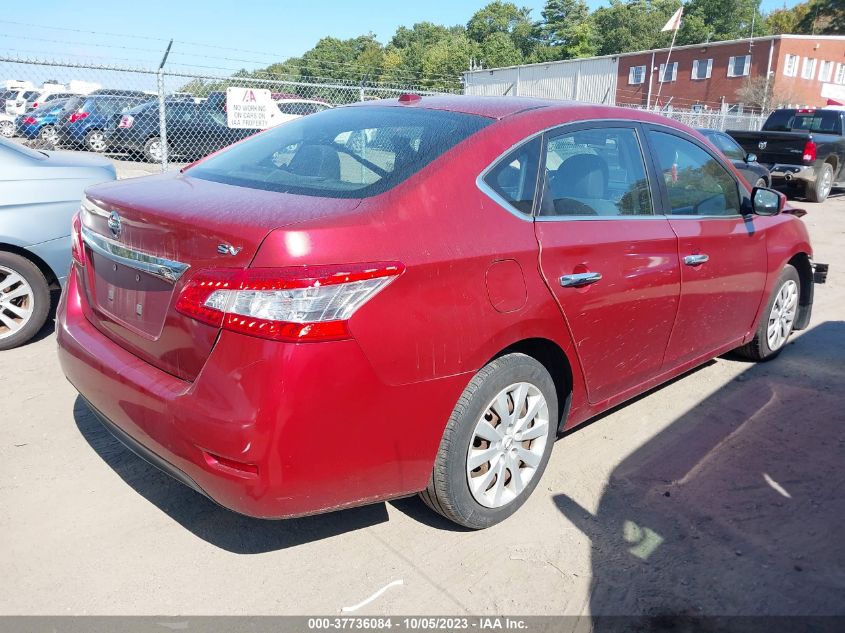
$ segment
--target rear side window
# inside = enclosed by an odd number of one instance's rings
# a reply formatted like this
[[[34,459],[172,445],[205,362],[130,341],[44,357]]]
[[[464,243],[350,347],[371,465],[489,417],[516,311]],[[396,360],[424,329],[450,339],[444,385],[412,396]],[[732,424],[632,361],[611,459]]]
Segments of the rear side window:
[[[773,112],[763,126],[763,131],[802,131],[824,133],[841,133],[842,129],[840,122],[842,114],[834,110],[814,110],[807,112],[802,112],[794,110],[781,110]]]
[[[492,120],[477,116],[444,111],[373,106],[336,108],[291,121],[230,148],[190,169],[187,173],[193,177],[250,188],[331,198],[360,198],[378,195],[399,184],[456,144],[489,124]]]
[[[537,182],[537,178],[541,141],[540,136],[514,150],[498,162],[484,177],[484,181],[495,193],[512,207],[522,213],[530,216],[532,212]]]
[[[643,157],[636,132],[631,128],[599,128],[563,132],[549,137],[545,161],[545,180],[540,214],[546,216],[625,216],[652,215],[653,207]]]
[[[740,214],[740,201],[737,183],[724,167],[711,155],[693,143],[674,135],[655,131],[648,131],[649,141],[656,154],[666,187],[673,215],[730,216]]]

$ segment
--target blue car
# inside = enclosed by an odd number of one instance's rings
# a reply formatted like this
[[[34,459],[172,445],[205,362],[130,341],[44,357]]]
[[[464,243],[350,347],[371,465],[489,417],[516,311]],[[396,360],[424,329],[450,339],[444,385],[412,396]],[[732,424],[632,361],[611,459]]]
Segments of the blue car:
[[[65,108],[55,125],[57,144],[76,148],[83,147],[91,151],[104,152],[108,147],[104,131],[113,115],[125,112],[151,99],[149,95],[139,96],[126,96],[106,94],[93,94],[79,100],[79,106],[74,103],[72,108]]]
[[[16,127],[19,136],[29,139],[40,138],[53,144],[56,138],[55,125],[65,106],[69,103],[71,99],[53,100],[40,105],[35,109],[27,113],[19,115],[16,119]]]
[[[69,152],[36,151],[5,139],[0,139],[0,350],[6,350],[24,343],[37,333],[47,320],[51,304],[50,291],[63,288],[71,260],[71,220],[79,208],[84,189],[91,185],[115,180],[115,170],[110,160],[102,157]]]

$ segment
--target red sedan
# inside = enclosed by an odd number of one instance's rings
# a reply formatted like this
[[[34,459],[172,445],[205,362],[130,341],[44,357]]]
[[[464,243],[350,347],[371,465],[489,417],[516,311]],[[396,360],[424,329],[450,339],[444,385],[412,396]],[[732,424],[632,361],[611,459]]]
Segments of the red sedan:
[[[750,187],[718,151],[693,130],[659,116],[626,109],[515,98],[406,97],[325,111],[264,132],[178,173],[91,187],[74,222],[74,261],[58,316],[59,353],[64,372],[105,425],[130,448],[227,508],[256,517],[277,518],[314,513],[419,493],[430,507],[464,526],[483,528],[510,516],[536,488],[558,433],[731,349],[759,361],[780,353],[792,330],[808,327],[813,296],[812,252],[804,225],[776,191]]]

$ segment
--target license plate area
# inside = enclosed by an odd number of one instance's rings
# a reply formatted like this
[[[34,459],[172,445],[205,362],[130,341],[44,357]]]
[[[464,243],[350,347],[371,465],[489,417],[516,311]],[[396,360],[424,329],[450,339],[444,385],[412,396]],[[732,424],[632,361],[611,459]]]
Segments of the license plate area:
[[[150,338],[157,338],[160,334],[168,311],[174,287],[172,283],[150,274],[108,259],[96,253],[91,253],[91,261],[93,265],[94,299],[98,310],[111,319]]]

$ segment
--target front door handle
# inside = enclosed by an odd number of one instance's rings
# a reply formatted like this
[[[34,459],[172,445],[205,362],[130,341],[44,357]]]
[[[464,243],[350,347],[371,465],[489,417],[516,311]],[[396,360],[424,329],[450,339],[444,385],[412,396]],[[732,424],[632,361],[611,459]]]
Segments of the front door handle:
[[[695,266],[700,265],[709,261],[709,256],[705,254],[698,254],[694,255],[688,255],[684,257],[684,264],[690,266]]]
[[[601,273],[595,272],[588,272],[584,273],[580,273],[565,275],[560,278],[560,284],[564,287],[578,287],[588,285],[600,281],[602,277]]]

